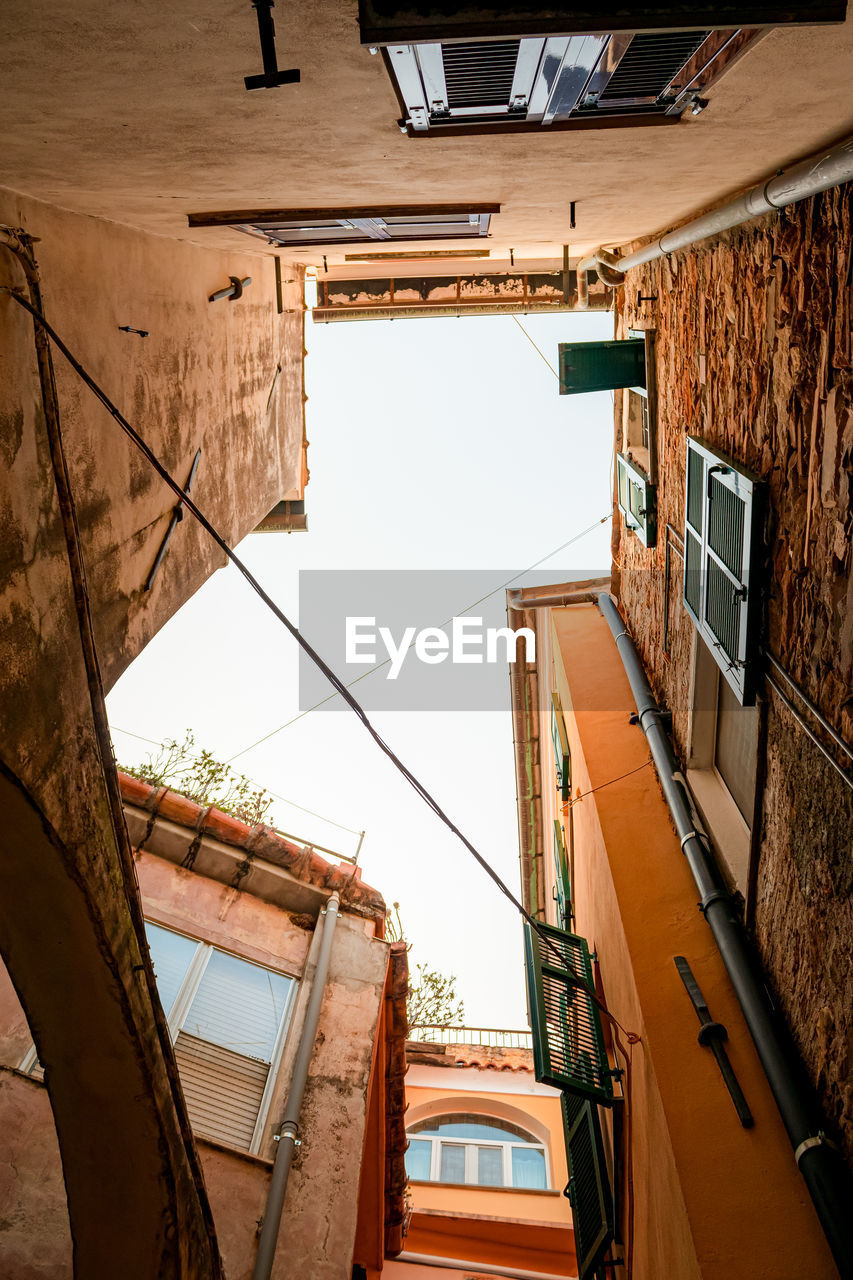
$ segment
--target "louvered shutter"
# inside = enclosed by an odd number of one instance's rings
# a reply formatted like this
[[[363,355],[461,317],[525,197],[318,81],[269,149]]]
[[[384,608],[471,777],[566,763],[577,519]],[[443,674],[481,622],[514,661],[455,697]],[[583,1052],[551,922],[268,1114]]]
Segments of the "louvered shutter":
[[[543,925],[536,932],[528,923],[525,927],[525,955],[536,1080],[610,1106],[613,1094],[611,1071],[605,1050],[599,1010],[594,999],[594,985],[588,945],[584,939],[563,930]]]
[[[572,914],[572,895],[570,874],[567,851],[563,835],[562,825],[559,820],[554,820],[554,855],[556,894],[561,926],[567,927]]]
[[[564,1092],[561,1100],[569,1176],[567,1192],[571,1203],[579,1280],[590,1280],[601,1263],[613,1238],[613,1202],[606,1166],[600,1123],[596,1104]]]
[[[685,607],[742,706],[754,703],[754,666],[759,596],[756,567],[764,485],[759,479],[698,439],[688,436],[685,503],[685,564],[683,594]]]
[[[642,338],[563,343],[558,344],[560,395],[581,394],[630,387],[646,387],[645,342]]]
[[[627,456],[620,453],[616,456],[618,505],[624,516],[626,527],[634,532],[646,548],[655,547],[657,530],[656,486],[650,482],[645,473]]]
[[[250,1147],[281,1025],[288,1009],[295,982],[290,978],[224,952],[213,949],[175,1041],[175,1051],[192,1125],[201,1135],[246,1149]]]
[[[561,794],[562,802],[568,801],[571,784],[571,764],[567,733],[560,699],[558,693],[552,692],[551,719],[552,740],[556,773],[556,785]]]

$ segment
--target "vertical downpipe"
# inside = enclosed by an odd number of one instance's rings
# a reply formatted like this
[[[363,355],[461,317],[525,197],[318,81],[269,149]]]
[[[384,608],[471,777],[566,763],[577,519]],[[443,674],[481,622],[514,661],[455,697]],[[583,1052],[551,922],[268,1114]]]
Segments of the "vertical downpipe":
[[[320,1009],[325,991],[332,942],[339,909],[339,894],[333,893],[321,914],[325,917],[316,968],[299,1044],[294,1062],[284,1115],[280,1131],[252,1280],[269,1280],[279,1237],[282,1213],[294,1149],[299,1140],[299,1117],[319,1020]]]

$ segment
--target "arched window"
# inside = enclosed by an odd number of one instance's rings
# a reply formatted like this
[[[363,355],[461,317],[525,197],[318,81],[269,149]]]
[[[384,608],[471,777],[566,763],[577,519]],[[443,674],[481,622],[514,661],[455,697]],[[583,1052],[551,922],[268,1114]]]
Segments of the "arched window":
[[[492,1116],[474,1114],[456,1113],[432,1117],[415,1124],[408,1130],[409,1142],[406,1158],[407,1174],[414,1181],[428,1181],[489,1187],[514,1187],[522,1189],[546,1189],[548,1185],[547,1159],[544,1145],[519,1126]]]

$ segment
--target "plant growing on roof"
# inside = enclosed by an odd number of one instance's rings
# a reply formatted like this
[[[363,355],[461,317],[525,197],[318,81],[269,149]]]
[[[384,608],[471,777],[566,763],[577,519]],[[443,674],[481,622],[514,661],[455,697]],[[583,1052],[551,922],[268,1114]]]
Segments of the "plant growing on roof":
[[[195,736],[187,729],[183,743],[173,739],[164,740],[157,752],[150,753],[146,762],[131,766],[119,765],[121,769],[154,786],[166,786],[203,806],[211,805],[252,826],[266,821],[274,798],[244,775],[235,773],[226,763],[218,761],[209,750],[196,751]]]
[[[464,1002],[456,996],[456,975],[446,975],[423,964],[417,964],[416,969],[416,979],[408,986],[407,1011],[409,1030],[422,1026],[441,1027],[461,1024],[464,1020]],[[404,937],[404,927],[401,920],[398,901],[392,904],[393,916],[390,912],[386,918],[386,938],[391,941],[402,941]]]

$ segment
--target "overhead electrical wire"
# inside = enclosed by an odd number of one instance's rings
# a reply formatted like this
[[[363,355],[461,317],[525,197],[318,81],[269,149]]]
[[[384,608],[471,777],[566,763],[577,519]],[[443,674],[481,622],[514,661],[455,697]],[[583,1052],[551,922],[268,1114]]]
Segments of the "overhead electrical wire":
[[[364,835],[362,831],[353,829],[311,809],[278,794],[264,785],[263,790],[276,799],[341,830],[357,836]],[[112,730],[159,748],[163,749],[164,741],[158,741],[132,731],[127,730],[117,725],[111,725]],[[190,759],[197,760],[202,758],[188,751],[187,755]]]
[[[462,616],[535,569],[585,536],[599,526],[612,518],[612,512],[607,514],[545,555],[535,562],[517,573],[480,598],[459,610],[455,616]],[[231,763],[236,759],[254,749],[337,697],[337,692],[333,692],[299,713],[226,759],[226,763]],[[346,687],[350,688],[390,664],[392,659],[388,658],[370,668],[347,683]],[[449,625],[453,619],[449,617],[439,626],[443,627]]]
[[[550,363],[547,358],[518,318],[513,314],[511,317],[521,330],[521,331],[537,352],[552,373],[559,379],[559,373]]]
[[[428,790],[397,755],[373,725],[364,710],[346,686],[275,602],[247,566],[202,512],[193,499],[171,475],[154,452],[75,357],[44,316],[20,293],[8,286],[0,286],[0,292],[6,293],[31,314],[77,373],[164,482],[239,571],[251,587],[349,706],[378,747],[436,816],[456,837],[541,941],[557,958],[565,983],[585,993],[612,1023],[625,1030],[586,982],[572,973],[562,953],[548,936],[547,928],[534,918],[497,872],[442,808]],[[640,1043],[640,1037],[635,1033],[624,1032],[631,1043]]]

